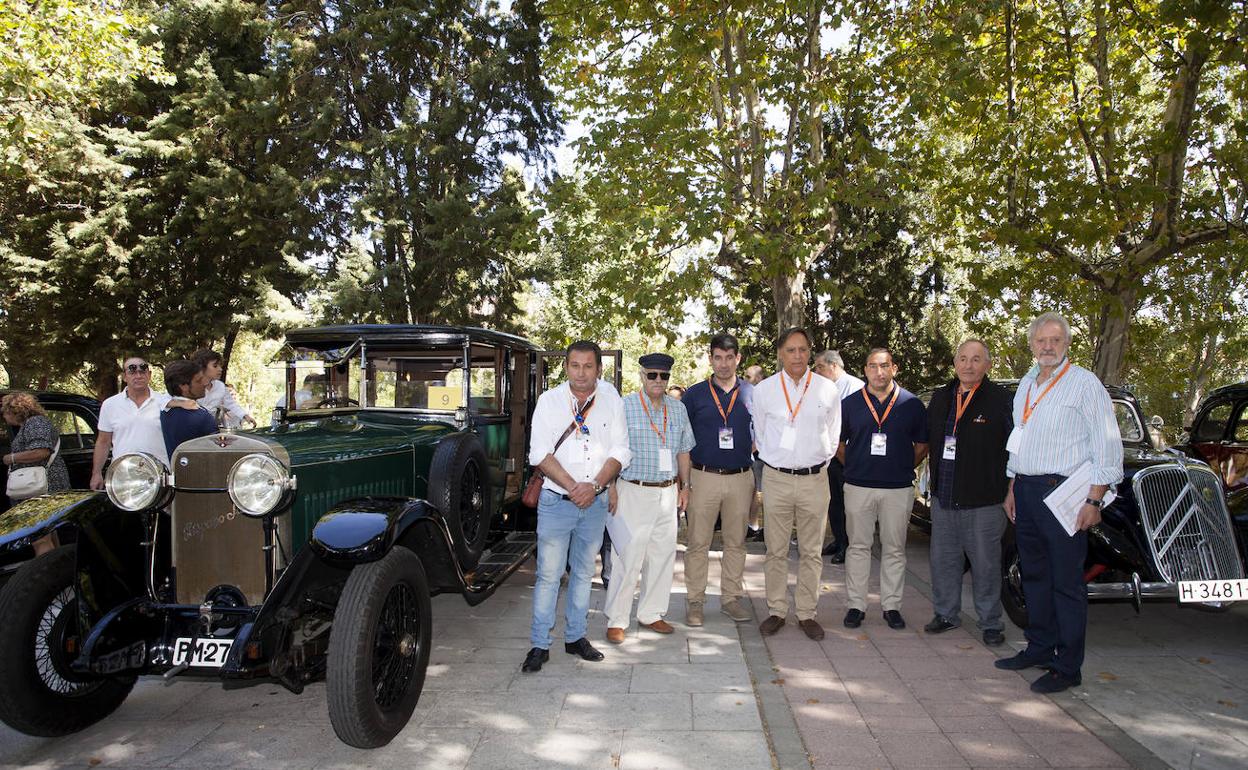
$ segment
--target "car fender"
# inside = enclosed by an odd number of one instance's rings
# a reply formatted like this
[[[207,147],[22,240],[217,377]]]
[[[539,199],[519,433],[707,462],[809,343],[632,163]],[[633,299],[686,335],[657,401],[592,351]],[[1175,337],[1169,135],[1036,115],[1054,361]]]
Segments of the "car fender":
[[[34,542],[56,531],[88,521],[105,511],[116,510],[103,492],[73,490],[41,496],[20,501],[6,511],[0,513],[0,570],[18,561],[24,561],[34,556],[30,548]]]

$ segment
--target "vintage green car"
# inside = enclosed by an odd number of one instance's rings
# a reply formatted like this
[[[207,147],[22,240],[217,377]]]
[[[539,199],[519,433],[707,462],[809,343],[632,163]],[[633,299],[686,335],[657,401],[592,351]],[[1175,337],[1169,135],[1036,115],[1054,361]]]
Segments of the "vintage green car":
[[[293,330],[287,337],[286,393],[269,428],[212,435],[182,443],[166,467],[152,455],[134,454],[112,459],[104,492],[75,491],[28,500],[0,516],[0,563],[54,532],[73,532],[75,541],[25,562],[0,591],[0,719],[23,733],[45,736],[69,734],[106,717],[127,697],[138,675],[209,677],[236,686],[273,680],[298,693],[309,682],[325,679],[331,723],[341,740],[358,748],[385,745],[405,726],[421,693],[431,646],[431,594],[457,591],[472,605],[485,600],[535,549],[535,513],[518,502],[526,474],[527,426],[550,356],[518,336],[478,329],[419,325],[354,325]]]

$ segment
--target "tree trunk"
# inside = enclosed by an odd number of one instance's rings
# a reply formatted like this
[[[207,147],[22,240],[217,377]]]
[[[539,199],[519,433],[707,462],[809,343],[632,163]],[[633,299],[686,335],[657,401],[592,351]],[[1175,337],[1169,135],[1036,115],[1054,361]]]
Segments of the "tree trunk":
[[[222,366],[221,381],[226,383],[227,379],[229,363],[231,359],[233,350],[240,328],[239,324],[232,324],[226,336],[222,352]]]
[[[778,329],[781,333],[788,328],[799,327],[803,326],[805,321],[805,271],[799,271],[794,275],[782,275],[774,277],[771,281],[778,323]]]
[[[1122,385],[1123,373],[1129,342],[1130,322],[1135,315],[1137,290],[1134,281],[1130,287],[1106,291],[1107,297],[1098,317],[1093,354],[1093,371],[1106,385]]]
[[[116,360],[109,358],[102,358],[89,364],[88,374],[96,399],[102,402],[109,397],[119,392],[118,369]]]
[[[1197,407],[1204,395],[1218,354],[1221,349],[1224,337],[1221,331],[1211,331],[1206,336],[1201,346],[1201,353],[1199,359],[1193,363],[1183,401],[1184,410],[1182,420],[1182,426],[1185,430],[1193,421]]]

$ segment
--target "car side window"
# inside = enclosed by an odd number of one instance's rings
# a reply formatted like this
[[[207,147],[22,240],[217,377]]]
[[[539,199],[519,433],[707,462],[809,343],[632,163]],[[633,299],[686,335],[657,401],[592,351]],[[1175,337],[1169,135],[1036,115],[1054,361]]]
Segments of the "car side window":
[[[46,409],[47,415],[59,434],[61,444],[60,451],[77,450],[83,448],[77,423],[77,417],[71,411],[58,409]]]
[[[1205,417],[1195,429],[1191,440],[1198,442],[1214,442],[1222,440],[1228,423],[1231,416],[1233,404],[1229,402],[1222,402],[1214,406],[1207,411]]]
[[[1241,402],[1239,412],[1234,429],[1232,433],[1234,443],[1248,443],[1248,402]]]
[[[1114,402],[1115,413],[1122,441],[1129,442],[1137,442],[1143,440],[1143,432],[1133,408],[1128,404],[1118,401]]]

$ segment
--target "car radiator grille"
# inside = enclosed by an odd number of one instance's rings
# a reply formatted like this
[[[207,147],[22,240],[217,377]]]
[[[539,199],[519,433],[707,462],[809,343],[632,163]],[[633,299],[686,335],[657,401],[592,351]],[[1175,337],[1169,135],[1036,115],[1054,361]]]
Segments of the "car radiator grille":
[[[1237,554],[1229,516],[1221,490],[1221,481],[1211,470],[1200,466],[1174,464],[1154,466],[1141,471],[1133,478],[1133,488],[1141,513],[1141,520],[1152,552],[1162,578],[1169,583],[1187,580],[1230,579],[1243,577],[1243,570]]]

